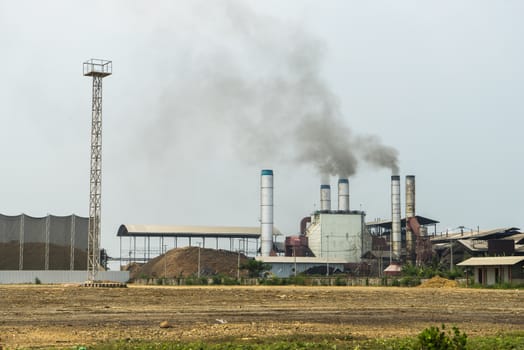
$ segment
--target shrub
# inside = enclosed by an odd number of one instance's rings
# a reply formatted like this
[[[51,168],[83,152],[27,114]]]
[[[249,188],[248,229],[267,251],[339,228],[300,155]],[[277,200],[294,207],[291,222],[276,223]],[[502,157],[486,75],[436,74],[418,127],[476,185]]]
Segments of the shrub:
[[[306,278],[303,276],[298,276],[294,277],[290,277],[288,282],[290,283],[288,284],[301,285],[305,285],[306,283]]]
[[[464,276],[464,271],[455,267],[450,271],[446,271],[448,272],[444,274],[444,277],[454,280],[456,279]]]
[[[264,272],[271,270],[271,265],[258,260],[252,259],[251,259],[244,263],[240,266],[241,269],[246,270],[248,271],[249,277],[253,278],[257,278],[261,276]]]
[[[236,285],[240,284],[240,281],[235,278],[231,278],[231,277],[226,276],[222,279],[222,283],[225,285]]]
[[[452,328],[453,332],[445,332],[445,326],[443,323],[441,330],[437,327],[432,326],[423,330],[418,336],[418,344],[421,350],[466,350],[467,336],[465,333],[461,333],[457,327],[453,326]]]
[[[420,278],[411,276],[407,276],[402,278],[401,278],[399,282],[400,286],[404,286],[409,287],[416,286],[421,284],[421,282]]]
[[[391,285],[393,286],[397,286],[396,287],[400,286],[400,282],[399,280],[395,278],[395,280],[394,278]]]
[[[41,284],[41,280],[37,277],[35,277],[35,284],[39,284],[37,285]]]
[[[338,286],[346,286],[347,284],[347,283],[346,279],[339,276],[337,276],[335,280],[335,285]]]
[[[263,280],[262,281],[263,284],[266,285],[284,285],[286,284],[284,280],[284,279],[276,277],[271,277]]]

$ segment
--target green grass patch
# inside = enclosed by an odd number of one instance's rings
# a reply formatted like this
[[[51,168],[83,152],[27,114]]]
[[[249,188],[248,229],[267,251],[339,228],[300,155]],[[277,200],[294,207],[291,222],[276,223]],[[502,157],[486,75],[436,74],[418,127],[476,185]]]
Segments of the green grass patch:
[[[356,338],[350,335],[334,335],[300,334],[276,337],[239,339],[232,338],[214,339],[204,342],[161,342],[134,340],[121,341],[84,347],[80,346],[72,349],[101,350],[231,350],[299,350],[305,349],[324,350],[455,350],[463,349],[468,350],[507,350],[524,349],[524,331],[503,333],[491,336],[469,337],[455,327],[448,328],[431,327],[425,329],[415,337],[393,338],[376,339]]]

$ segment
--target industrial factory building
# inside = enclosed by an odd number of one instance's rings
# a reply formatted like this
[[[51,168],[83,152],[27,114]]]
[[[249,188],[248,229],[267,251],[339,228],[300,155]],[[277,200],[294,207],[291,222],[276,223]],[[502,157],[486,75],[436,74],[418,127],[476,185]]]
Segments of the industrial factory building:
[[[371,235],[367,232],[364,220],[364,212],[347,212],[318,212],[312,215],[311,220],[311,224],[306,231],[310,249],[316,257],[338,259],[353,263],[359,263],[363,254],[371,249]]]
[[[400,176],[392,176],[392,220],[387,222],[374,222],[366,224],[364,211],[350,209],[349,179],[343,178],[339,179],[337,185],[336,208],[332,208],[331,200],[332,196],[330,183],[320,184],[320,209],[302,219],[299,235],[288,236],[281,240],[283,236],[274,226],[273,189],[274,174],[272,169],[261,170],[260,188],[260,227],[170,226],[121,224],[117,234],[120,239],[120,262],[146,262],[172,248],[178,248],[180,238],[190,246],[224,248],[224,239],[229,245],[229,250],[248,254],[273,266],[271,271],[275,276],[286,277],[300,272],[323,273],[344,272],[354,274],[371,274],[380,275],[385,268],[393,262],[403,262],[416,256],[422,256],[420,252],[429,250],[431,255],[431,246],[427,237],[428,226],[435,225],[438,221],[415,215],[415,195],[414,176],[406,177],[406,219],[401,219],[400,196]],[[122,242],[126,237],[128,242]]]
[[[146,262],[170,249],[179,247],[179,239],[183,239],[182,246],[186,243],[206,248],[224,249],[224,240],[231,251],[242,252],[270,265],[272,274],[279,277],[288,277],[299,273],[330,274],[341,272],[356,276],[382,276],[384,271],[399,270],[403,263],[421,264],[430,263],[435,254],[444,262],[448,254],[452,266],[466,257],[494,253],[487,245],[492,245],[495,250],[504,248],[503,255],[524,254],[524,235],[515,228],[465,233],[458,235],[437,235],[437,220],[417,215],[415,209],[415,176],[406,176],[404,211],[401,206],[400,175],[391,176],[391,220],[377,220],[366,223],[364,210],[350,210],[349,180],[343,177],[337,182],[336,207],[332,206],[331,184],[325,183],[320,185],[320,209],[301,219],[299,235],[284,236],[274,226],[273,180],[274,174],[269,168],[261,171],[260,187],[260,227],[171,226],[141,225],[121,225],[118,232],[121,262]],[[513,273],[514,278],[520,278],[517,273]],[[498,239],[506,239],[501,244]],[[122,242],[127,237],[128,242]]]
[[[391,220],[365,224],[365,211],[350,210],[349,180],[345,178],[338,179],[337,208],[333,209],[331,203],[331,185],[326,183],[320,185],[320,209],[302,220],[300,235],[286,237],[284,252],[263,252],[257,259],[272,264],[274,275],[285,277],[291,271],[306,271],[311,268],[311,264],[316,264],[320,267],[324,266],[327,274],[330,260],[332,267],[339,263],[340,271],[352,274],[369,274],[380,275],[387,266],[393,263],[399,264],[408,261],[415,263],[424,261],[433,254],[428,234],[428,227],[437,225],[438,221],[415,215],[415,176],[406,176],[406,197],[405,218],[401,218],[400,183],[400,176],[395,175],[391,177],[391,205],[392,215]],[[263,223],[272,223],[272,193],[267,194],[268,189],[272,189],[273,173],[269,170],[263,170],[261,184],[261,218]]]
[[[349,180],[344,178],[338,180],[338,208],[333,211],[331,207],[331,186],[327,184],[320,184],[320,210],[301,220],[301,235],[286,237],[284,251],[274,251],[271,242],[266,243],[266,248],[257,259],[271,265],[273,274],[280,277],[287,277],[292,274],[310,271],[318,271],[329,274],[335,271],[344,272],[350,264],[360,264],[364,253],[371,249],[372,238],[365,225],[365,213],[361,211],[351,211],[349,204]],[[261,177],[261,229],[262,245],[270,240],[270,234],[273,223],[273,170],[262,170]]]
[[[470,266],[456,264],[469,258],[502,257],[519,256],[524,257],[524,233],[520,232],[519,228],[513,227],[506,227],[487,230],[468,230],[462,227],[459,232],[451,233],[447,232],[431,237],[433,249],[442,263],[451,267],[456,265],[463,266]],[[518,279],[524,279],[524,269],[516,269],[512,276]]]

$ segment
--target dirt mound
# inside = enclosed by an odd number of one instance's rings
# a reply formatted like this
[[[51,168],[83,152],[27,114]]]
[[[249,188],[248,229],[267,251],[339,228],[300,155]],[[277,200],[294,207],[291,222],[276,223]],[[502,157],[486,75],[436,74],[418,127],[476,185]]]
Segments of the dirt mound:
[[[439,276],[436,276],[424,282],[420,285],[417,287],[426,288],[456,288],[459,286],[458,285],[457,281],[453,280],[446,279]]]
[[[200,275],[205,276],[222,275],[236,278],[237,274],[239,257],[238,253],[224,250],[217,250],[205,248],[191,247],[171,249],[166,254],[158,256],[142,266],[134,266],[129,269],[131,279],[144,278],[157,278],[161,277],[176,278],[193,276],[197,276],[199,255],[200,255]],[[240,253],[240,265],[246,262],[249,258]],[[242,277],[247,275],[246,271],[239,272]]]
[[[129,271],[131,276],[136,275],[139,273],[141,268],[142,268],[143,264],[132,262],[122,267],[122,271]]]

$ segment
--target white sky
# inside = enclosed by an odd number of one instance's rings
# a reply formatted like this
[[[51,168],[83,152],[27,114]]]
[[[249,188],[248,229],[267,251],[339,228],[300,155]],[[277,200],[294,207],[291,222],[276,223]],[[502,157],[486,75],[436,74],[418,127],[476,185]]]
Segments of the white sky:
[[[285,76],[291,74],[280,60],[299,43],[312,44],[320,62],[316,73],[338,101],[342,122],[359,135],[373,135],[399,152],[400,175],[416,174],[418,214],[440,220],[439,230],[463,225],[469,228],[524,227],[523,149],[520,143],[523,126],[524,98],[524,3],[520,1],[242,1],[14,1],[0,1],[0,64],[3,73],[0,82],[2,134],[0,145],[3,153],[0,212],[9,215],[24,213],[33,216],[78,214],[87,217],[89,200],[89,153],[91,110],[91,80],[82,76],[82,62],[94,57],[113,60],[113,76],[104,79],[102,245],[114,256],[118,250],[117,229],[121,223],[257,226],[259,214],[259,173],[265,167],[275,171],[275,223],[285,234],[297,234],[300,219],[319,206],[319,175],[313,166],[290,161],[281,155],[289,153],[286,133],[277,131],[265,157],[234,146],[259,132],[249,129],[250,115],[241,120],[225,117],[229,100],[221,99],[230,90],[202,88],[207,72],[248,79]],[[350,178],[352,209],[366,210],[368,220],[390,217],[390,171],[361,163],[357,174]],[[247,28],[255,43],[238,34]],[[277,102],[269,110],[279,109]]]

